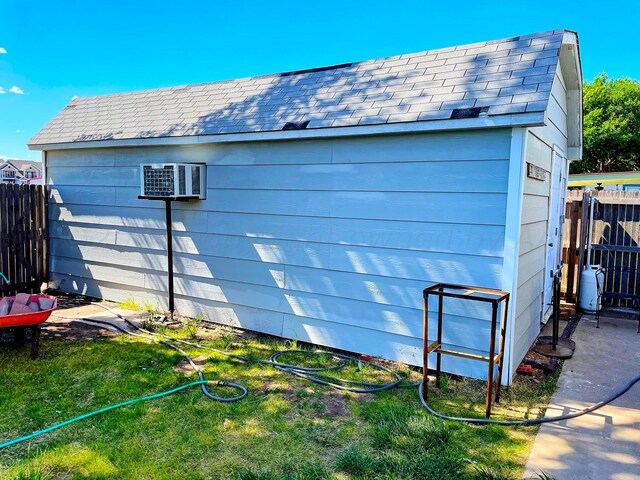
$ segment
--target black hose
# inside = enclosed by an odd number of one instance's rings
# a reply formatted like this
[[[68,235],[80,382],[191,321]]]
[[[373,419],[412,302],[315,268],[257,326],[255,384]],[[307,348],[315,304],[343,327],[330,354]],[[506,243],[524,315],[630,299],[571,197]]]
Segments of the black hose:
[[[110,322],[86,318],[57,317],[111,326],[123,333],[157,341],[181,353],[188,361],[194,370],[198,372],[200,380],[204,380],[203,373],[186,353],[177,346],[154,337],[160,337],[196,348],[209,350],[244,363],[255,362],[260,364],[273,366],[277,369],[319,384],[355,393],[373,393],[397,387],[417,387],[420,400],[426,411],[440,419],[479,425],[524,426],[530,426],[572,419],[595,411],[612,402],[630,390],[640,379],[640,375],[636,376],[621,389],[599,403],[578,412],[559,416],[524,420],[495,420],[448,416],[432,409],[423,398],[423,382],[402,384],[402,377],[384,366],[363,359],[337,353],[331,353],[334,359],[338,360],[338,364],[330,367],[315,368],[305,367],[279,362],[279,358],[287,353],[320,354],[328,352],[297,350],[289,350],[277,352],[271,355],[269,360],[254,359],[158,333],[145,330],[105,305],[94,303],[115,315],[131,327],[146,334],[142,335],[132,332]],[[347,361],[355,361],[368,364],[393,376],[395,380],[388,383],[375,383],[347,380],[320,372],[340,370],[346,366]],[[201,386],[203,393],[214,401],[231,402],[244,398],[247,394],[246,388],[237,384],[226,382],[217,382],[216,385],[239,389],[242,393],[235,397],[220,397],[210,394],[203,383]]]
[[[402,384],[402,377],[385,366],[360,358],[337,353],[330,354],[338,363],[334,366],[314,368],[290,364],[279,361],[282,356],[291,353],[312,355],[325,354],[329,352],[300,350],[289,350],[277,352],[271,355],[269,360],[255,359],[211,347],[143,329],[133,322],[112,309],[100,303],[92,303],[108,311],[123,321],[131,328],[144,333],[145,335],[134,333],[110,322],[88,318],[57,317],[97,324],[107,325],[116,329],[121,332],[153,340],[168,346],[181,353],[203,380],[202,373],[191,360],[186,353],[171,343],[160,340],[156,337],[187,345],[192,347],[211,351],[244,363],[249,363],[253,362],[271,366],[281,371],[306,379],[315,383],[354,393],[373,393],[397,387],[416,387],[419,383]],[[346,367],[348,361],[360,362],[371,366],[392,376],[394,380],[387,383],[375,383],[342,379],[322,372],[338,371]],[[242,390],[243,394],[228,399],[224,397],[213,397],[206,389],[205,384],[202,385],[203,393],[214,400],[226,402],[240,400],[246,396],[246,389],[240,385],[231,383],[219,382],[220,385],[228,386]]]
[[[599,409],[612,402],[630,390],[636,383],[640,381],[640,374],[624,386],[623,388],[613,394],[605,400],[583,410],[573,413],[564,415],[534,419],[524,420],[505,421],[485,419],[479,419],[447,416],[432,409],[424,399],[423,392],[423,383],[421,382],[418,387],[419,397],[425,409],[431,414],[441,419],[480,425],[522,426],[529,426],[561,421],[576,418]]]

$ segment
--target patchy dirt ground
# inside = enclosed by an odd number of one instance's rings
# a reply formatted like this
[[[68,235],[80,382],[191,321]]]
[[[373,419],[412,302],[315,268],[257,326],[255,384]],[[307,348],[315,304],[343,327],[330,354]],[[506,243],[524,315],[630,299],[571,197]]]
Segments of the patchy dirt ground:
[[[186,375],[191,375],[194,371],[189,362],[185,359],[178,362],[172,369],[176,373],[180,373]],[[209,357],[202,355],[198,356],[192,357],[194,364],[200,369],[204,371],[206,363]]]
[[[109,330],[92,326],[81,322],[69,320],[62,320],[53,318],[46,323],[43,329],[43,334],[45,338],[49,338],[69,340],[90,340],[100,336],[110,338],[117,336],[117,334]]]
[[[346,394],[335,391],[330,391],[328,392],[324,392],[321,401],[325,408],[326,413],[330,418],[341,417],[351,417],[351,411],[348,409],[346,401]]]

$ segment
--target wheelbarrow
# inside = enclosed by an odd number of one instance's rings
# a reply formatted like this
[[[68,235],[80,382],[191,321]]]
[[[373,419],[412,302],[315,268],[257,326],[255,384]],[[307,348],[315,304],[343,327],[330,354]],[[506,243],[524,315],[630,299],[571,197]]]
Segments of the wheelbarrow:
[[[41,326],[50,316],[57,307],[57,299],[52,296],[42,294],[28,296],[28,304],[34,306],[32,311],[21,313],[9,313],[4,315],[0,315],[0,341],[5,337],[4,333],[9,333],[8,337],[13,337],[13,343],[23,343],[27,333],[31,333],[31,338],[32,350],[31,354],[32,358],[37,358],[40,350]],[[26,299],[24,294],[21,296],[11,296],[0,299],[0,302],[7,302],[13,304],[17,298]],[[35,304],[39,309],[41,304],[44,304],[47,308],[35,310]]]

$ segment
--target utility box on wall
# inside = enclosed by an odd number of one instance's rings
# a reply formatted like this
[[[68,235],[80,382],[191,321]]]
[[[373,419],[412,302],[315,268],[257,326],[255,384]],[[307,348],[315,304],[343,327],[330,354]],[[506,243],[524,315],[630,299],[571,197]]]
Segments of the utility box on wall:
[[[164,163],[160,164],[144,164],[140,166],[141,186],[140,198],[160,199],[165,198],[188,199],[206,199],[206,165],[201,164],[181,163]]]

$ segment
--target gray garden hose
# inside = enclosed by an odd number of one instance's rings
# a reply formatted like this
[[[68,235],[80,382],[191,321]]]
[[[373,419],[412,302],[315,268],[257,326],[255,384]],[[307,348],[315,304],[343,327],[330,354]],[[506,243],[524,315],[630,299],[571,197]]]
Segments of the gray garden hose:
[[[135,330],[143,332],[147,336],[136,334],[143,337],[149,336],[160,337],[164,339],[183,344],[196,348],[212,351],[245,363],[253,362],[274,367],[280,370],[308,380],[318,384],[330,386],[334,388],[355,393],[373,393],[397,387],[416,387],[418,383],[402,384],[402,377],[385,366],[360,358],[337,353],[330,353],[338,362],[336,366],[312,368],[280,362],[279,358],[289,353],[301,353],[309,355],[322,354],[328,352],[299,350],[289,350],[273,353],[268,360],[255,359],[210,347],[197,343],[191,342],[144,329],[109,307],[100,303],[94,302],[93,304],[107,310]],[[322,372],[336,371],[345,367],[347,361],[360,362],[371,366],[392,376],[395,380],[385,383],[375,383],[342,379]],[[109,322],[86,318],[88,319],[75,319],[102,324],[106,324],[126,333],[133,333]],[[177,347],[154,338],[154,340],[167,345],[181,352]],[[235,383],[228,386],[239,387]]]

